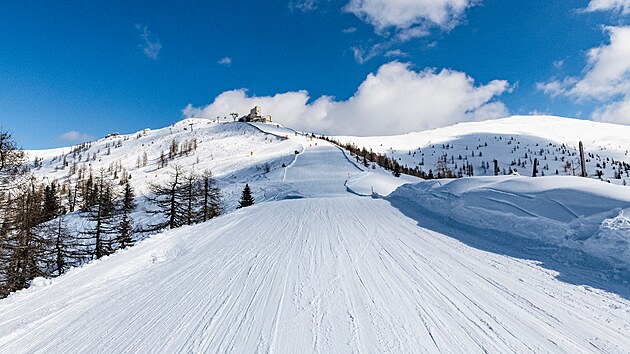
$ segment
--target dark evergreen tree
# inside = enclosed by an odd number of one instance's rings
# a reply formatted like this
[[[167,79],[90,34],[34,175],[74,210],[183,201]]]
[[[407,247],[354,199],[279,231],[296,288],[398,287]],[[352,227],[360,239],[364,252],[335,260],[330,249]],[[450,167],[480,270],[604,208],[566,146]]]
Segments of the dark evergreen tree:
[[[95,181],[92,192],[95,196],[94,204],[88,207],[84,212],[91,224],[81,233],[88,238],[94,249],[87,253],[98,259],[113,252],[112,244],[113,238],[116,232],[115,217],[115,207],[113,184],[104,177],[104,173],[102,170],[100,176]]]
[[[219,215],[223,212],[223,205],[221,197],[221,192],[217,185],[216,179],[215,181],[210,170],[205,170],[201,177],[201,180],[203,196],[202,195],[203,202],[201,210],[201,221],[204,222]]]
[[[134,231],[133,221],[131,215],[136,208],[135,195],[133,189],[127,181],[124,188],[124,192],[119,211],[118,234],[117,239],[118,247],[122,249],[134,245],[133,236],[133,229]]]
[[[54,219],[62,213],[60,199],[57,190],[56,183],[52,182],[50,185],[46,185],[44,191],[44,197],[42,211],[42,217],[44,222]]]
[[[396,177],[400,177],[401,175],[401,166],[397,163],[394,160],[394,164],[392,174]]]
[[[246,184],[242,192],[241,201],[240,199],[238,209],[250,206],[254,204],[254,199],[252,195],[251,190],[248,184]]]

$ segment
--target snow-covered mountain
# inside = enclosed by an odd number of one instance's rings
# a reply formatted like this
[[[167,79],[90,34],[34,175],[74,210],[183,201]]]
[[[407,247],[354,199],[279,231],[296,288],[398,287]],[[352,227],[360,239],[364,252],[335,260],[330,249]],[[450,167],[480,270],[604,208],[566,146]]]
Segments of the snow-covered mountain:
[[[468,163],[473,166],[475,176],[493,176],[493,160],[497,160],[500,174],[510,174],[513,170],[522,175],[531,176],[533,171],[533,159],[539,159],[538,175],[580,175],[579,142],[583,142],[585,152],[587,173],[594,178],[598,178],[598,171],[601,171],[601,179],[617,184],[630,183],[630,162],[629,149],[630,126],[626,126],[550,116],[514,116],[508,118],[468,123],[462,123],[449,127],[396,136],[366,137],[335,137],[342,142],[350,142],[362,147],[391,156],[402,164],[412,167],[418,167],[426,172],[431,169],[435,172],[437,162],[440,157],[446,155],[444,160],[452,171],[457,172]]]
[[[36,279],[31,287],[0,301],[0,352],[480,352],[626,352],[630,346],[630,192],[612,172],[628,161],[628,127],[550,117],[514,117],[392,137],[337,137],[391,156],[411,166],[423,161],[426,171],[445,153],[453,169],[465,159],[475,166],[475,176],[482,174],[481,162],[496,160],[508,170],[513,159],[526,161],[524,170],[530,171],[530,155],[540,159],[546,178],[513,175],[425,181],[409,176],[396,177],[379,167],[364,167],[344,150],[324,140],[274,124],[216,123],[192,118],[158,130],[111,136],[81,147],[29,152],[37,178],[70,183],[82,172],[103,170],[110,178],[128,175],[142,202],[147,183],[167,179],[170,167],[161,167],[161,152],[167,154],[173,142],[186,151],[167,162],[198,170],[211,169],[224,192],[228,213],[209,222],[167,231],[54,279]],[[573,157],[578,141],[583,141],[589,159],[588,172],[593,175],[598,163],[611,183],[569,176],[561,167]],[[251,185],[257,205],[233,211],[243,184]],[[135,218],[141,223],[149,219],[141,210]]]
[[[114,132],[107,137],[93,142],[72,147],[47,150],[27,151],[29,158],[36,163],[33,170],[34,174],[41,179],[56,180],[61,183],[73,183],[81,173],[98,175],[103,169],[107,176],[114,177],[114,173],[118,168],[117,179],[127,172],[133,188],[142,195],[148,191],[148,183],[158,183],[167,178],[171,170],[168,165],[177,165],[200,172],[209,168],[220,181],[230,196],[232,187],[241,189],[244,184],[260,178],[264,173],[264,169],[278,169],[283,163],[288,164],[293,159],[294,151],[302,146],[283,137],[265,133],[254,126],[242,123],[219,124],[203,119],[186,119],[165,128],[154,130],[146,129],[136,133],[122,135]],[[179,148],[173,159],[167,157],[173,143]],[[166,155],[167,165],[162,167],[160,159],[162,155]],[[260,194],[257,199],[266,199],[265,195]]]

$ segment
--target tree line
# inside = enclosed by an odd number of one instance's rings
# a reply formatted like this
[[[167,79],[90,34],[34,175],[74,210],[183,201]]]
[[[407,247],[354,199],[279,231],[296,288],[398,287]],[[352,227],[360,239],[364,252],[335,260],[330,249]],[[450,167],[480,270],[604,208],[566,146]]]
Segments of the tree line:
[[[349,151],[356,159],[358,163],[362,163],[366,167],[370,167],[371,163],[375,164],[392,173],[395,177],[399,177],[403,174],[410,175],[425,179],[437,178],[434,175],[432,170],[425,172],[418,166],[412,168],[401,164],[393,158],[388,157],[386,154],[378,153],[365,149],[365,147],[360,148],[353,143],[342,143],[332,138],[324,136],[321,136],[320,138]],[[439,178],[447,178],[447,176],[439,176]],[[372,168],[376,168],[373,164]]]

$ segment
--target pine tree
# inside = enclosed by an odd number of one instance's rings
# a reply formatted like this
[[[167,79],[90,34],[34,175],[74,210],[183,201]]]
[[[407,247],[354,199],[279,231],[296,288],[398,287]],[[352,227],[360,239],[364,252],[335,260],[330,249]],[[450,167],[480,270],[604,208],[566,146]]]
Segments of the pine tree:
[[[46,185],[44,191],[44,199],[43,203],[42,212],[43,222],[48,221],[53,219],[60,215],[62,211],[60,199],[57,192],[56,183],[52,182],[50,185]]]
[[[118,232],[117,241],[119,248],[123,249],[130,246],[133,246],[133,221],[130,214],[136,209],[135,197],[133,189],[128,182],[125,185],[123,198],[120,204],[120,209],[118,213],[120,217],[118,225]]]
[[[104,176],[104,171],[101,171],[100,177],[96,179],[92,192],[95,196],[94,204],[87,208],[84,212],[92,225],[81,233],[86,236],[91,240],[94,239],[93,246],[93,252],[88,252],[97,259],[98,259],[113,252],[111,236],[115,233],[115,212],[114,193],[112,184]]]
[[[223,211],[220,189],[216,186],[217,182],[213,177],[211,170],[206,170],[202,175],[201,179],[203,195],[203,202],[201,212],[201,221],[204,222],[221,214]]]
[[[250,206],[254,204],[254,199],[251,193],[251,190],[248,184],[246,184],[243,190],[241,198],[238,208],[242,208]]]
[[[394,160],[393,164],[394,164],[392,171],[392,174],[396,177],[400,177],[401,175],[401,169],[400,165],[396,162]]]

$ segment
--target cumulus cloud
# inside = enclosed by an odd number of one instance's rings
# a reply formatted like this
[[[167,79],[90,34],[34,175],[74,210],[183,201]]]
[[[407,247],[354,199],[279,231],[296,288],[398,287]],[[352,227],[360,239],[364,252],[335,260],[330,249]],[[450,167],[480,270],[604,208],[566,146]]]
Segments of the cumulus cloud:
[[[630,102],[630,26],[624,27],[604,27],[609,36],[609,43],[590,49],[587,54],[587,65],[581,77],[568,77],[561,80],[553,80],[549,82],[537,84],[538,89],[553,97],[563,95],[578,101],[593,100],[605,104],[594,111],[592,119],[615,122],[619,123],[624,122],[630,124],[629,108]]]
[[[233,60],[229,57],[224,57],[217,62],[217,63],[221,65],[227,66],[231,65],[232,61]]]
[[[85,134],[83,134],[75,130],[73,130],[65,133],[61,135],[57,138],[59,141],[68,142],[84,142],[89,141],[94,139],[91,135]]]
[[[343,9],[347,12],[352,13],[364,21],[374,26],[377,32],[382,33],[392,28],[398,31],[409,33],[405,36],[409,38],[424,34],[427,27],[438,27],[444,30],[448,30],[454,27],[461,19],[466,9],[478,2],[474,0],[351,0]]]
[[[361,64],[375,57],[386,53],[395,46],[416,38],[429,36],[436,28],[443,31],[450,30],[460,23],[466,10],[482,0],[351,0],[344,6],[343,11],[353,14],[365,22],[373,26],[376,33],[383,38],[383,42],[375,45],[370,45],[366,50],[365,45],[353,47],[355,61]]]
[[[620,13],[624,15],[630,14],[630,0],[591,0],[587,6],[586,11],[590,12],[599,11],[611,11]]]
[[[630,97],[626,96],[625,98],[619,101],[613,102],[604,106],[598,108],[593,112],[592,116],[593,120],[621,124],[630,124]]]
[[[439,71],[432,69],[413,71],[407,63],[391,62],[380,67],[376,73],[369,74],[352,97],[340,102],[329,96],[323,96],[311,102],[307,91],[288,92],[264,97],[249,96],[244,89],[228,91],[217,96],[211,104],[203,107],[188,106],[182,110],[186,117],[203,117],[211,119],[218,116],[222,117],[234,111],[243,114],[255,105],[262,106],[264,114],[271,114],[277,121],[300,130],[327,134],[370,135],[400,134],[445,126],[461,122],[495,118],[507,116],[508,112],[504,104],[494,98],[511,89],[507,81],[496,80],[484,85],[476,85],[473,79],[464,73],[446,69]]]
[[[575,84],[570,93],[580,97],[608,98],[620,94],[627,94],[630,90],[630,26],[626,27],[606,27],[605,30],[610,34],[610,44],[595,47],[588,51],[588,64],[587,71],[583,78]]]
[[[143,26],[139,24],[134,25],[138,31],[143,43],[139,45],[142,49],[144,54],[150,59],[157,60],[160,51],[162,47],[160,40],[152,35],[147,26]]]

